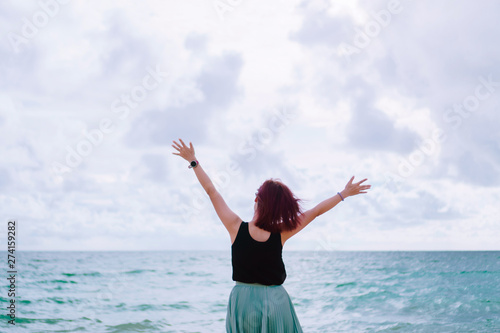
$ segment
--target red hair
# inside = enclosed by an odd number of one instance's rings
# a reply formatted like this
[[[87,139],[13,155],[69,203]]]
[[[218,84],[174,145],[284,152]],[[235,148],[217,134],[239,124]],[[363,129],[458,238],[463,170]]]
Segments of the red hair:
[[[301,200],[295,197],[289,188],[279,180],[269,179],[262,184],[258,190],[257,195],[257,218],[254,224],[260,228],[275,233],[295,229],[299,223],[298,218],[302,211],[299,203]]]

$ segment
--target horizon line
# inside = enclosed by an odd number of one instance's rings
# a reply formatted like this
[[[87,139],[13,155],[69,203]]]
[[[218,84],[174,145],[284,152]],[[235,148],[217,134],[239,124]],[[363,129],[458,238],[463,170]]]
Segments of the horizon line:
[[[16,249],[16,252],[186,252],[203,251],[224,252],[232,250],[230,248],[226,250],[216,249],[147,249],[139,250],[141,249],[131,250],[46,250],[36,249],[22,250]],[[283,250],[283,252],[500,252],[500,249],[496,250],[428,250],[309,250],[303,249],[305,250]],[[6,252],[9,250],[2,250],[2,252]]]

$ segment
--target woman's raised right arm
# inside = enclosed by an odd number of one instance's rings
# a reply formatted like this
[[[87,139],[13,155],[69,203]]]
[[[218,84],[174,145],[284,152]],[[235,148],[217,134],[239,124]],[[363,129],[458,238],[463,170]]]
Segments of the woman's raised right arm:
[[[305,212],[301,215],[299,220],[300,222],[299,226],[295,229],[290,231],[282,232],[282,238],[287,239],[291,237],[300,231],[317,217],[325,213],[330,210],[334,207],[341,201],[346,198],[352,196],[362,193],[367,193],[366,190],[372,187],[369,185],[360,185],[368,179],[364,179],[361,181],[353,184],[354,176],[353,176],[346,185],[343,191],[329,198],[324,200],[318,204],[313,208]]]
[[[353,176],[346,185],[344,190],[338,194],[334,195],[334,196],[323,201],[314,207],[313,209],[315,213],[315,217],[319,216],[330,210],[334,207],[341,201],[350,196],[356,195],[362,193],[368,193],[362,190],[368,190],[372,185],[362,185],[360,184],[367,180],[366,178],[359,182],[353,184],[354,176]]]

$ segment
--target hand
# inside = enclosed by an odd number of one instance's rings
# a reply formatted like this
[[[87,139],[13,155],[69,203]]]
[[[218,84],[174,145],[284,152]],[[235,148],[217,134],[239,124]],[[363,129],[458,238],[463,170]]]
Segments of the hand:
[[[175,143],[171,146],[179,152],[180,153],[172,153],[172,154],[180,156],[189,162],[196,160],[195,153],[192,143],[190,141],[189,147],[186,146],[184,142],[180,139],[179,140],[182,145],[181,145],[175,141],[172,142]]]
[[[366,191],[362,191],[371,188],[371,185],[359,185],[368,179],[364,179],[361,181],[353,184],[352,181],[353,183],[354,175],[347,184],[341,194],[345,197],[356,195],[362,193],[367,193]]]

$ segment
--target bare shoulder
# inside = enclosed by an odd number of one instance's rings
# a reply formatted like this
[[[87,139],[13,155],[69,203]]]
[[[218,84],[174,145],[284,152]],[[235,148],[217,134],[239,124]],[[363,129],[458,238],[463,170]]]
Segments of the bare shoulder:
[[[233,244],[235,240],[238,233],[240,227],[243,222],[242,220],[241,220],[237,222],[228,227],[228,231],[230,235],[231,243],[232,244]]]
[[[281,232],[281,238],[282,244],[283,246],[288,239],[289,239],[298,232],[296,227],[296,229],[292,230],[286,230]]]
[[[282,244],[284,245],[285,242],[293,236],[299,232],[307,226],[317,215],[316,210],[312,209],[300,214],[298,220],[298,225],[295,229],[286,231],[282,231],[281,234]]]

